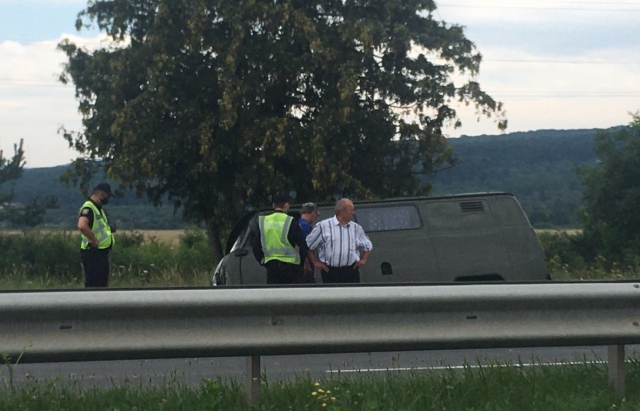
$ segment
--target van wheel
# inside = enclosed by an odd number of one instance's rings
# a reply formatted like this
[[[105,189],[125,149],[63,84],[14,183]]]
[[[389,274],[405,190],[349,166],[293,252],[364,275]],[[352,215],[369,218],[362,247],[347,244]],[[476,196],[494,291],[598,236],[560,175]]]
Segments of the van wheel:
[[[494,273],[490,274],[486,274],[469,276],[462,276],[455,279],[456,282],[505,282],[504,278],[501,275]]]

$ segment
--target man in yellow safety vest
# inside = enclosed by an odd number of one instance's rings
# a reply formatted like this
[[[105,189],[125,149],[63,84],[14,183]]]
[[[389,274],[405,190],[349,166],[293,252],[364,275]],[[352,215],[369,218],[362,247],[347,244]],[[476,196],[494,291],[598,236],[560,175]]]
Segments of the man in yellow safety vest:
[[[260,264],[265,266],[267,270],[267,284],[288,284],[301,283],[303,278],[303,267],[302,263],[307,259],[308,249],[305,238],[299,225],[294,217],[287,215],[291,200],[289,194],[277,194],[273,200],[274,213],[258,217],[258,228],[254,227],[253,248],[254,255]]]
[[[115,241],[103,206],[107,204],[111,196],[111,186],[106,183],[99,183],[92,191],[90,196],[81,207],[79,214],[78,225],[81,235],[81,259],[85,277],[85,287],[108,287],[109,282],[111,250]]]

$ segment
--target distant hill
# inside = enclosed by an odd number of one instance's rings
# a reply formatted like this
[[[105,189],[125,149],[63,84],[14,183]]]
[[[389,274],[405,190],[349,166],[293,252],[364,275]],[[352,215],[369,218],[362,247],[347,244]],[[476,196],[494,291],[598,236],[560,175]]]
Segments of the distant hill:
[[[448,140],[460,162],[457,166],[440,172],[431,178],[434,186],[434,195],[492,191],[507,191],[516,195],[534,226],[541,228],[559,226],[570,226],[576,224],[574,212],[582,203],[582,187],[574,171],[575,166],[581,164],[595,164],[596,159],[593,148],[596,129],[583,130],[543,130],[495,135],[453,138]],[[22,177],[15,185],[15,201],[25,203],[35,196],[57,195],[59,199],[60,209],[47,212],[46,223],[50,226],[75,228],[77,211],[83,199],[77,188],[68,188],[56,180],[68,166],[26,169]],[[136,198],[130,191],[124,198],[113,199],[109,206],[110,212],[120,228],[133,229],[167,229],[184,227],[178,216],[174,216],[172,207],[168,206],[157,209],[151,207],[145,199]]]
[[[49,210],[45,217],[45,225],[50,226],[71,229],[75,229],[77,222],[77,213],[85,197],[76,187],[67,187],[62,183],[58,181],[58,177],[64,173],[69,165],[52,167],[25,169],[22,177],[14,183],[14,202],[27,204],[35,196],[44,197],[52,195],[58,197],[59,209]],[[172,206],[166,206],[156,208],[152,207],[146,199],[137,198],[133,192],[126,192],[124,198],[113,198],[108,207],[111,221],[115,221],[119,229],[182,229],[184,225],[178,216],[174,216]],[[118,187],[116,183],[111,182],[114,189]]]
[[[593,151],[595,133],[600,130],[543,130],[513,133],[502,135],[452,138],[448,140],[460,162],[456,167],[437,173],[431,180],[434,186],[433,194],[441,194],[488,191],[505,191],[513,193],[520,202],[533,225],[540,228],[559,226],[568,226],[577,224],[574,212],[582,203],[582,186],[574,170],[576,165],[587,164],[595,164],[596,157]]]

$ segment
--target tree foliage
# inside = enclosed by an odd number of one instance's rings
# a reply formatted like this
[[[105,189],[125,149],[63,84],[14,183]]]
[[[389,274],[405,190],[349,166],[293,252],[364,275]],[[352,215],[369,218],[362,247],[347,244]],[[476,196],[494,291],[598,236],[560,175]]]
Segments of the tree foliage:
[[[57,208],[57,198],[54,196],[49,196],[45,198],[33,197],[30,204],[26,205],[13,203],[14,193],[13,188],[8,192],[4,190],[0,191],[0,223],[8,222],[19,227],[34,227],[44,222],[44,214],[49,209]],[[2,150],[0,150],[0,186],[13,181],[19,180],[23,173],[25,164],[23,144],[23,139],[19,144],[14,145],[14,155],[10,158],[5,158]]]
[[[595,140],[595,151],[600,163],[594,167],[579,167],[578,172],[585,188],[584,194],[585,204],[580,213],[585,242],[590,245],[589,253],[591,258],[600,255],[612,260],[623,261],[639,255],[640,243],[640,214],[637,209],[640,204],[640,112],[635,113],[629,126],[612,133],[597,133]]]
[[[428,193],[430,185],[416,177],[451,162],[451,152],[441,131],[444,124],[459,121],[452,105],[456,101],[475,106],[479,116],[497,115],[498,127],[505,128],[501,105],[488,96],[473,79],[482,59],[460,26],[447,24],[434,18],[435,3],[431,0],[275,0],[94,0],[79,16],[77,28],[95,23],[112,40],[112,44],[91,52],[64,40],[59,46],[69,58],[60,80],[74,83],[84,126],[83,132],[64,132],[69,144],[82,154],[75,162],[77,179],[90,175],[98,163],[114,179],[157,202],[167,199],[188,219],[205,221],[214,244],[222,223],[240,215],[245,209],[265,205],[276,191],[295,190],[298,199],[319,201],[342,195],[364,198]],[[468,79],[457,85],[460,75]]]

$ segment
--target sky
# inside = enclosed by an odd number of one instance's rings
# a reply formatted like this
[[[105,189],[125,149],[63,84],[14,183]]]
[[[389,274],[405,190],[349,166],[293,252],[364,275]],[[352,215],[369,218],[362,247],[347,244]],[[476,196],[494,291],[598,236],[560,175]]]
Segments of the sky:
[[[477,79],[485,91],[504,105],[509,123],[507,133],[545,129],[607,128],[631,122],[630,114],[640,110],[640,0],[547,0],[438,0],[435,18],[465,27],[465,33],[484,57]],[[87,0],[0,0],[0,145],[5,157],[13,155],[13,146],[23,138],[27,167],[47,167],[70,163],[77,155],[58,132],[61,127],[81,132],[81,121],[72,85],[62,85],[57,79],[65,59],[63,53],[56,50],[57,43],[66,38],[90,48],[96,48],[105,37],[96,30],[75,31],[76,15],[87,6]],[[484,118],[478,119],[473,109],[456,106],[463,125],[459,128],[448,127],[444,132],[450,137],[499,134],[495,121]]]

